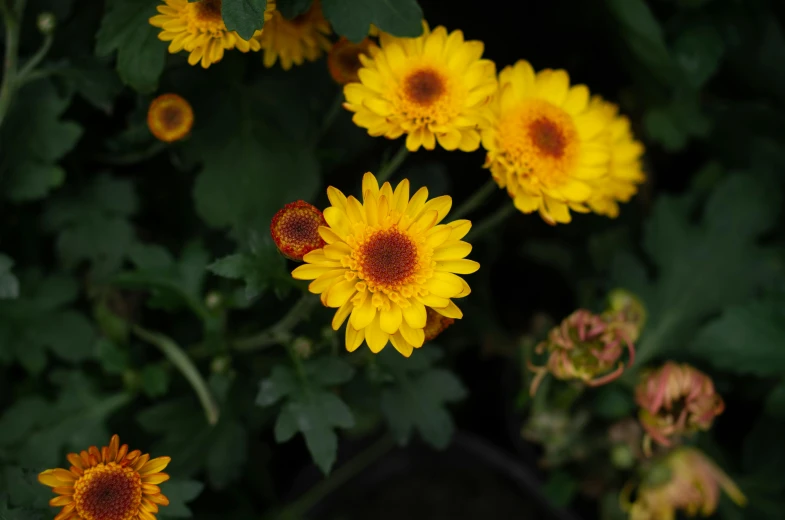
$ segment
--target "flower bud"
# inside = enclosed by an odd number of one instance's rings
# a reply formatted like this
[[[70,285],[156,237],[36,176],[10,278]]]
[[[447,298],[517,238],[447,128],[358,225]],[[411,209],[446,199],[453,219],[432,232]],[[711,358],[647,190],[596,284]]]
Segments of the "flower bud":
[[[342,36],[331,48],[327,56],[327,62],[330,74],[336,83],[343,85],[353,82],[359,82],[358,71],[363,65],[360,56],[363,55],[368,56],[373,43],[367,38],[359,43],[354,43]]]
[[[454,319],[446,317],[442,315],[430,307],[426,307],[426,314],[427,318],[424,330],[425,343],[433,340],[437,337],[447,328],[454,323]]]
[[[671,441],[683,435],[710,428],[715,417],[724,411],[724,402],[716,392],[711,378],[689,365],[667,362],[661,368],[644,373],[636,390],[636,401],[641,408],[638,419],[650,438],[662,446],[671,446]]]
[[[292,260],[303,261],[303,256],[314,250],[324,247],[326,243],[319,234],[319,227],[327,225],[322,212],[312,205],[302,200],[287,204],[276,213],[272,220],[270,228],[272,237],[279,251],[286,257]]]
[[[644,306],[640,300],[632,293],[623,289],[614,289],[608,296],[608,302],[609,306],[604,314],[609,320],[613,322],[613,326],[622,328],[630,341],[634,343],[638,340],[641,331],[646,322],[647,314]]]
[[[546,373],[550,373],[559,380],[580,380],[590,386],[599,386],[612,381],[621,375],[624,369],[622,358],[625,348],[629,354],[629,365],[634,361],[634,346],[627,336],[623,327],[615,326],[615,316],[599,316],[581,308],[569,316],[549,332],[548,339],[539,344],[534,351],[539,354],[548,353],[548,358],[545,366],[539,367],[529,366],[536,374],[529,393],[534,394],[538,385]]]
[[[313,342],[309,338],[303,337],[298,337],[292,342],[292,347],[294,351],[300,358],[305,359],[309,358],[311,356],[313,349]]]
[[[50,12],[43,12],[38,15],[36,23],[39,31],[44,35],[49,35],[53,33],[56,27],[56,18],[54,14]]]

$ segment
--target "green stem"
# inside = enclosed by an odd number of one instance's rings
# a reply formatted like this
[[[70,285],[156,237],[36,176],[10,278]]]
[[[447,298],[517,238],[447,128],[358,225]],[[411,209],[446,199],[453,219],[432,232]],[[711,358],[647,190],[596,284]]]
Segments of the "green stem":
[[[21,85],[26,82],[27,76],[32,73],[35,68],[44,58],[50,49],[54,38],[52,34],[45,34],[43,43],[36,53],[31,57],[19,71],[17,77],[17,82]]]
[[[328,132],[334,121],[340,112],[344,101],[343,87],[338,92],[323,120],[318,136],[320,138]]]
[[[380,168],[376,175],[377,181],[381,184],[390,179],[390,178],[397,170],[408,156],[409,152],[404,141],[404,143],[392,158],[383,165]]]
[[[8,5],[8,0],[0,0],[0,11],[3,15],[5,26],[5,49],[4,68],[2,84],[0,86],[0,127],[2,125],[11,103],[12,98],[17,87],[16,82],[18,59],[20,28],[20,24],[24,8],[25,0],[17,0],[14,7]]]
[[[316,297],[309,293],[305,293],[278,322],[261,332],[249,337],[238,339],[232,342],[232,346],[235,350],[248,352],[263,349],[273,345],[284,343],[292,339],[292,329],[310,314],[313,307],[318,301]]]
[[[149,159],[157,155],[168,148],[168,144],[160,141],[155,141],[147,148],[143,150],[127,153],[123,155],[109,154],[103,154],[95,156],[96,160],[109,164],[116,165],[126,165],[138,163],[138,162]]]
[[[326,479],[317,484],[301,496],[298,500],[286,507],[281,518],[300,518],[327,496],[363,471],[395,447],[395,442],[388,436],[384,436],[337,469]]]
[[[220,412],[206,382],[192,361],[178,344],[167,336],[147,330],[135,324],[131,329],[141,339],[158,347],[171,363],[179,370],[192,386],[204,410],[208,423],[214,426],[218,421]]]
[[[491,195],[499,189],[493,178],[490,178],[484,185],[465,201],[454,211],[449,215],[455,220],[459,219],[471,213],[483,204],[487,199]]]
[[[467,240],[472,239],[476,239],[487,233],[505,220],[516,211],[514,205],[510,203],[506,203],[493,213],[473,226],[471,230],[467,236]]]

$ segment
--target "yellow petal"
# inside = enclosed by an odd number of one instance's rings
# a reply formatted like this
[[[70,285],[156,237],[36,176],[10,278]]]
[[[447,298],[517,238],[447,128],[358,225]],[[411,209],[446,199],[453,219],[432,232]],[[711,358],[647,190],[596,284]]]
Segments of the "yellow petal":
[[[410,357],[413,351],[413,346],[405,340],[400,332],[398,332],[390,336],[390,340],[394,348],[405,357]]]
[[[402,313],[401,309],[398,305],[392,304],[389,310],[380,310],[380,326],[383,331],[389,334],[394,334],[397,332],[402,320]]]
[[[172,457],[168,457],[159,457],[151,460],[144,465],[140,468],[139,473],[142,477],[149,474],[159,473],[161,471],[170,463]]]
[[[337,310],[333,317],[331,325],[333,329],[337,331],[341,326],[349,315],[354,307],[353,303],[351,301],[347,301]]]
[[[389,339],[389,334],[383,331],[380,327],[378,316],[365,328],[365,340],[372,352],[377,353],[381,351],[386,345]]]
[[[370,172],[366,172],[363,177],[362,182],[362,192],[370,191],[374,197],[378,196],[379,192],[379,187],[378,182],[375,176]]]
[[[326,306],[333,308],[338,308],[344,305],[356,292],[356,280],[343,280],[331,286],[326,297]]]
[[[450,241],[450,242],[442,244],[439,248],[434,251],[433,260],[456,260],[465,258],[472,250],[471,244],[461,241]]]
[[[450,238],[450,237],[453,232],[453,228],[448,225],[438,225],[428,230],[428,237],[426,240],[426,244],[430,247],[434,249],[438,247]]]
[[[371,297],[366,297],[362,304],[354,307],[354,309],[351,314],[350,323],[355,329],[360,330],[368,326],[374,319],[376,315],[376,307],[373,305]]]
[[[402,214],[405,212],[409,203],[409,192],[410,184],[408,179],[404,179],[399,183],[394,192],[392,208]]]
[[[294,269],[291,274],[294,279],[301,280],[314,280],[326,273],[336,270],[336,268],[331,266],[327,266],[307,264],[304,264]]]
[[[448,306],[440,308],[433,308],[434,311],[446,317],[454,319],[461,319],[463,316],[462,312],[457,306],[454,302],[450,301]]]
[[[403,309],[403,317],[407,324],[412,328],[421,329],[425,326],[427,319],[427,313],[424,305],[418,301],[412,301],[410,306]]]
[[[450,272],[460,274],[470,274],[475,272],[479,269],[480,265],[478,262],[467,259],[462,259],[460,260],[453,260],[437,262],[436,266],[436,270]]]
[[[73,496],[61,495],[50,500],[49,503],[52,506],[64,506],[73,502]]]
[[[54,487],[62,485],[62,482],[54,476],[54,469],[50,469],[42,472],[38,475],[38,480],[40,483],[50,487]]]
[[[401,324],[399,331],[405,341],[411,345],[415,348],[420,348],[424,342],[424,332],[422,328],[413,328],[408,325],[404,319]]]
[[[345,340],[345,345],[348,352],[353,352],[363,343],[365,335],[364,334],[365,329],[356,330],[349,322],[346,327]]]
[[[469,220],[462,219],[451,222],[447,225],[453,230],[449,238],[451,240],[459,240],[463,238],[471,230],[472,224]]]
[[[320,294],[326,291],[334,284],[338,283],[340,278],[344,276],[345,270],[341,269],[335,269],[322,274],[309,284],[308,288],[311,293],[316,294]]]
[[[156,473],[142,477],[142,482],[152,484],[159,484],[168,480],[169,480],[170,476],[165,473]]]

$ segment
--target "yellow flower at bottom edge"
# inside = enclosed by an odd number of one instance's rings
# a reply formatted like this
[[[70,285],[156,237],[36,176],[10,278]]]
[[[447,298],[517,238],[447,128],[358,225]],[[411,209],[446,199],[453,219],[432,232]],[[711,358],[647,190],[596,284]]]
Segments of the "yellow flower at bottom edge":
[[[588,205],[593,212],[613,218],[617,217],[619,213],[619,202],[627,202],[638,192],[638,185],[645,181],[641,158],[645,150],[643,144],[634,139],[628,117],[618,114],[618,106],[604,100],[599,96],[594,96],[589,105],[601,108],[610,122],[606,131],[610,153],[607,176],[599,179],[593,183],[594,192],[588,201]]]
[[[325,37],[332,32],[329,24],[323,15],[319,0],[315,0],[308,11],[288,21],[277,9],[272,14],[272,18],[265,24],[264,29],[258,37],[261,48],[265,52],[263,60],[265,67],[271,67],[279,60],[284,70],[289,70],[294,65],[302,65],[305,60],[314,61],[320,57],[323,52],[330,49],[332,43]]]
[[[499,186],[507,189],[517,209],[525,213],[539,212],[542,218],[550,224],[571,222],[570,209],[580,212],[589,212],[586,203],[594,193],[593,182],[607,175],[610,152],[606,131],[610,122],[602,107],[589,103],[589,89],[583,85],[571,86],[567,71],[547,69],[536,73],[527,61],[522,60],[500,72],[499,79],[499,93],[491,107],[495,122],[484,130],[482,143],[487,152],[486,164]]]
[[[38,481],[52,488],[58,496],[49,502],[51,506],[62,506],[62,510],[56,516],[54,520],[154,520],[159,505],[168,506],[169,500],[162,494],[158,484],[170,479],[168,475],[161,472],[171,462],[169,456],[152,459],[138,450],[128,452],[128,445],[120,445],[118,435],[113,435],[108,445],[99,450],[95,445],[79,454],[73,453],[66,456],[71,465],[69,470],[59,468],[47,470],[39,474]]]
[[[163,30],[157,37],[161,40],[170,42],[168,50],[173,54],[184,50],[190,53],[188,59],[189,64],[194,65],[201,62],[201,67],[206,68],[222,59],[225,50],[237,49],[244,53],[261,49],[258,39],[262,31],[256,31],[250,40],[244,40],[236,32],[227,30],[221,14],[222,0],[203,0],[192,2],[185,0],[164,0],[165,4],[157,7],[159,14],[150,18],[148,23]],[[275,5],[274,0],[268,0],[264,16],[265,22],[271,18]]]
[[[459,220],[446,224],[440,224],[451,208],[451,197],[441,196],[428,201],[428,190],[423,187],[409,198],[409,180],[404,180],[394,189],[386,181],[381,188],[373,174],[367,172],[363,178],[363,202],[330,186],[327,192],[332,205],[323,212],[328,225],[318,228],[327,245],[304,256],[305,264],[291,272],[294,279],[313,280],[309,287],[311,293],[320,294],[323,305],[337,309],[332,322],[333,329],[337,331],[347,319],[345,340],[347,350],[354,351],[365,341],[373,353],[379,353],[389,341],[402,354],[407,357],[424,343],[428,307],[447,318],[460,319],[463,313],[450,299],[468,296],[470,287],[458,274],[469,274],[478,270],[479,263],[464,258],[471,252],[471,245],[461,240],[472,227],[468,220]]]
[[[362,68],[358,70],[359,83],[350,83],[344,87],[346,102],[343,107],[354,113],[353,123],[368,130],[369,135],[395,139],[407,133],[406,146],[411,152],[423,148],[433,150],[437,142],[446,150],[474,151],[480,147],[480,128],[487,123],[487,105],[496,90],[495,63],[481,57],[485,46],[479,41],[465,41],[461,30],[448,33],[443,26],[430,31],[426,25],[422,36],[415,38],[398,38],[385,33],[380,33],[380,47],[370,49],[371,57],[361,56]]]

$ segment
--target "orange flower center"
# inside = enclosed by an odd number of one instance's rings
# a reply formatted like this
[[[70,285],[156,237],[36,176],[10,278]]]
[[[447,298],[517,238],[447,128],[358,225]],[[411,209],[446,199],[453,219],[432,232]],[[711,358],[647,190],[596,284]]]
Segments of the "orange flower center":
[[[404,87],[407,97],[412,102],[424,106],[430,106],[444,94],[446,90],[446,86],[443,78],[434,69],[421,69],[415,71],[404,79]]]
[[[159,120],[163,126],[169,130],[174,130],[180,128],[184,121],[184,114],[180,107],[173,105],[168,105],[162,109],[159,116]]]
[[[222,0],[202,0],[195,3],[195,11],[197,18],[203,21],[212,22],[222,21],[222,17],[221,13],[222,7]]]
[[[322,214],[318,209],[304,201],[298,201],[287,205],[274,216],[271,225],[271,234],[277,246],[283,255],[293,260],[301,261],[304,254],[324,246],[325,244],[318,231],[319,227],[326,224]]]
[[[122,467],[112,462],[107,464],[100,464],[86,470],[83,476],[77,480],[74,486],[74,500],[76,510],[82,520],[130,520],[136,518],[139,514],[142,495],[142,485],[140,475],[130,467]]]
[[[376,286],[396,287],[404,283],[414,275],[418,266],[418,248],[414,241],[395,227],[375,233],[363,244],[355,252],[362,279]]]

